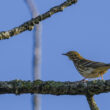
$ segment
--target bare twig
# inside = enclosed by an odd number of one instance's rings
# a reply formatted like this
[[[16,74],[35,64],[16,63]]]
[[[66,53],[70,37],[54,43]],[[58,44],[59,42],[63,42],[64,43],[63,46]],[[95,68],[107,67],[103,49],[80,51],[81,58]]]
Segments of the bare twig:
[[[39,22],[46,19],[47,18],[51,17],[53,14],[63,11],[64,9],[65,8],[72,5],[73,4],[74,4],[78,1],[76,0],[66,0],[65,2],[61,4],[50,9],[50,10],[43,14],[38,16],[39,17],[33,18],[30,20],[19,26],[12,29],[8,31],[4,31],[0,32],[0,40],[4,39],[8,39],[13,36],[21,33],[27,30],[31,31],[33,28],[35,24],[39,24]]]
[[[91,110],[99,110],[99,109],[93,97],[94,96],[88,95],[86,95],[87,100]]]

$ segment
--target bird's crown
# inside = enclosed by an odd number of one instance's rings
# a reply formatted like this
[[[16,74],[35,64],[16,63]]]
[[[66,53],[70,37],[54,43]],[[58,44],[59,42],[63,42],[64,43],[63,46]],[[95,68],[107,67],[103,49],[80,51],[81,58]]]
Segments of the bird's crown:
[[[82,58],[78,52],[74,51],[70,51],[68,52],[64,54],[62,54],[68,56],[71,60],[74,59],[78,58]]]

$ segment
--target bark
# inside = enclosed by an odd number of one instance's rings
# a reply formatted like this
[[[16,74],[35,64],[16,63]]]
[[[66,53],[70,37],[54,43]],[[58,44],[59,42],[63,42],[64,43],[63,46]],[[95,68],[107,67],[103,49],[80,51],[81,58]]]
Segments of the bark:
[[[88,95],[86,95],[87,100],[90,108],[92,110],[99,110],[99,109],[93,97],[94,96]]]
[[[80,82],[82,81],[76,82],[68,82],[70,81],[63,82],[47,81],[35,80],[37,81],[26,81],[18,80],[14,80],[12,81],[0,81],[0,94],[6,94],[10,93],[15,94],[20,94],[29,93],[34,94],[32,93],[44,94],[61,95],[88,95],[88,94],[92,96],[96,94],[104,93],[109,92],[110,92],[110,80],[102,81],[104,80],[97,80],[85,82]]]
[[[64,9],[65,8],[72,5],[73,4],[74,4],[78,1],[76,0],[66,0],[65,2],[59,5],[52,8],[48,11],[43,14],[31,19],[31,20],[28,21],[23,24],[8,31],[4,31],[0,32],[0,40],[5,39],[9,39],[11,37],[21,33],[27,30],[31,31],[34,27],[35,24],[40,24],[38,23],[52,16],[53,14],[63,11]]]

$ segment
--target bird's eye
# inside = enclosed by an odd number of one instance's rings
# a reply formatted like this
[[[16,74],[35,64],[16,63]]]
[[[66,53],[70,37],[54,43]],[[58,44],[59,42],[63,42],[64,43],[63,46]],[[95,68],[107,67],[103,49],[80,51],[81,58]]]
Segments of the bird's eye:
[[[75,54],[74,56],[76,57],[78,55]]]

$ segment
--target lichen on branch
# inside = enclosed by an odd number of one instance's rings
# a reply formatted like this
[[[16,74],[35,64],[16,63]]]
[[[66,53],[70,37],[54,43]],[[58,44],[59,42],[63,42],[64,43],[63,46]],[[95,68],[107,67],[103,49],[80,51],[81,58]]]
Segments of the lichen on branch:
[[[73,4],[74,4],[78,1],[76,0],[66,0],[65,2],[59,5],[52,8],[48,11],[43,14],[31,19],[31,20],[28,21],[23,24],[8,31],[4,31],[0,32],[0,40],[7,39],[9,39],[11,37],[21,33],[27,30],[31,31],[34,27],[35,24],[39,24],[40,21],[41,23],[41,21],[46,19],[47,18],[51,17],[53,14],[63,11],[64,9],[65,8],[72,5]]]
[[[96,80],[85,82],[78,81],[76,82],[68,82],[70,81],[63,82],[47,81],[38,80],[32,81],[12,80],[14,81],[0,81],[0,94],[20,94],[29,93],[34,94],[32,93],[43,94],[62,95],[88,95],[86,94],[92,95],[108,92],[110,92],[110,80],[102,81],[104,80]]]

